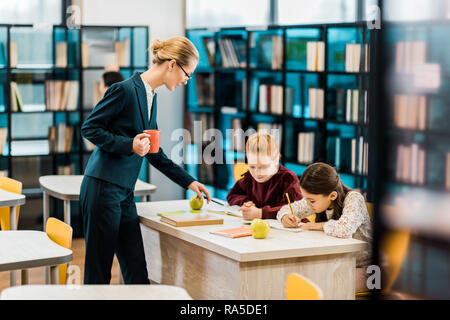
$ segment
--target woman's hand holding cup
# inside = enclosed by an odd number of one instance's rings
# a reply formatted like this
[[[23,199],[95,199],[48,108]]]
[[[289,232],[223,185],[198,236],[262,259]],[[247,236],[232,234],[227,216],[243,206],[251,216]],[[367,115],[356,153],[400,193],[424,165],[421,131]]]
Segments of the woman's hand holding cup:
[[[133,144],[132,151],[142,157],[144,156],[149,152],[150,148],[150,144],[149,135],[145,133],[141,133],[141,134],[136,135],[133,140]]]

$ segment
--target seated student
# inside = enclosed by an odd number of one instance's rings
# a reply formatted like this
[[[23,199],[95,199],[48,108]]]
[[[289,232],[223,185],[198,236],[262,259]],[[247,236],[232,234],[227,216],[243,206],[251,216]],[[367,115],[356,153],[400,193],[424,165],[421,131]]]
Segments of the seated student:
[[[248,138],[246,145],[246,152],[248,163],[249,171],[244,174],[242,179],[238,180],[227,196],[227,200],[230,205],[240,205],[243,213],[243,218],[247,220],[253,220],[254,218],[271,219],[275,219],[278,211],[287,201],[285,193],[288,193],[291,201],[303,199],[298,184],[298,178],[295,173],[287,169],[283,166],[279,165],[280,155],[278,142],[271,134],[256,133]]]
[[[100,81],[99,89],[102,97],[103,97],[107,89],[114,83],[123,81],[124,79],[121,73],[116,71],[108,71],[103,73],[101,78]]]
[[[297,227],[301,219],[316,212],[316,222],[303,224],[300,228],[307,230],[316,230],[323,231],[328,235],[341,238],[352,238],[364,241],[371,244],[372,238],[371,221],[366,206],[364,198],[359,192],[353,191],[342,183],[339,176],[334,168],[324,163],[313,163],[305,170],[300,179],[300,188],[303,196],[302,200],[294,202],[291,205],[295,218],[291,213],[289,206],[285,206],[281,208],[277,215],[277,219],[282,222],[284,227]],[[370,246],[364,251],[358,252],[356,259],[356,292],[367,290],[366,284],[367,276],[365,267],[371,264],[371,247]]]

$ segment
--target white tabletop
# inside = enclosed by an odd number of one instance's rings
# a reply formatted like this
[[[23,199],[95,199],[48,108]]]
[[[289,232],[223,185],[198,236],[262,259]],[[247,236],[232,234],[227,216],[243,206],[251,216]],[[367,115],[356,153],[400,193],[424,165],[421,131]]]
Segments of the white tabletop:
[[[23,269],[44,266],[49,266],[67,263],[72,260],[72,251],[57,244],[50,239],[45,232],[37,231],[21,231],[0,231],[0,271],[5,271]]]
[[[243,219],[231,216],[217,215],[224,219],[224,225],[216,225],[177,227],[161,222],[157,212],[163,212],[189,209],[188,200],[177,200],[175,201],[167,201],[140,203],[136,204],[138,214],[143,225],[191,243],[241,262],[280,259],[298,257],[356,252],[364,249],[367,243],[356,239],[342,239],[329,236],[320,231],[303,231],[297,233],[286,231],[271,229],[266,239],[255,239],[251,236],[233,239],[211,234],[208,231],[238,227],[242,225]]]
[[[192,300],[186,290],[180,287],[165,285],[27,285],[8,288],[2,291],[1,296],[1,300]]]
[[[82,175],[50,175],[46,176],[41,176],[39,179],[40,186],[42,190],[46,192],[50,195],[59,199],[64,200],[79,200],[80,190],[82,181],[84,176]],[[135,187],[134,196],[143,196],[148,195],[156,191],[156,186],[142,181],[138,179]]]
[[[25,202],[25,196],[21,194],[18,194],[6,191],[2,189],[0,189],[0,207],[23,205]]]

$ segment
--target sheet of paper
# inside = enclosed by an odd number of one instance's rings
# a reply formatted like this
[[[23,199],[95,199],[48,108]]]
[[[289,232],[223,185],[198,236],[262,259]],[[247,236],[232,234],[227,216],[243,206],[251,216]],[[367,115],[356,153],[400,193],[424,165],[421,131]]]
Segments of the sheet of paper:
[[[237,216],[242,217],[242,212],[238,210],[240,207],[236,205],[235,206],[231,206],[227,205],[226,202],[217,199],[213,199],[220,202],[226,204],[226,205],[223,206],[211,201],[210,203],[205,205],[204,208],[205,210],[216,211],[222,213],[230,213]]]

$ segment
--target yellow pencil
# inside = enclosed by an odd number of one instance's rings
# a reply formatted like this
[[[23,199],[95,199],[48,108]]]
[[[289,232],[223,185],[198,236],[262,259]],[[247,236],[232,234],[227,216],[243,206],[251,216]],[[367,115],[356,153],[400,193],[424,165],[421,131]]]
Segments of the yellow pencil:
[[[290,210],[292,215],[295,216],[292,209],[288,193],[285,193],[285,194],[287,198]]]

